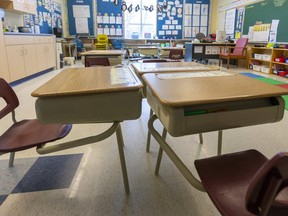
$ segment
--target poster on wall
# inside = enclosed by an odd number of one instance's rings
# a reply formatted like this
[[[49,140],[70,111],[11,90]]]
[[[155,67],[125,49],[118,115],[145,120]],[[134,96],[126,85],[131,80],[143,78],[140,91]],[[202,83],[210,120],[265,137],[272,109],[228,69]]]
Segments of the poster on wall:
[[[183,14],[183,0],[178,0],[174,1],[170,0],[166,1],[167,0],[159,0],[158,2],[157,23],[157,37],[160,39],[182,39],[182,34],[183,28],[182,30]],[[189,19],[190,18],[184,17],[185,20],[185,18]]]
[[[196,34],[200,32],[204,34],[206,36],[208,36],[208,28],[209,22],[208,24],[209,16],[209,12],[210,0],[185,0],[185,5],[184,16],[185,18],[183,23],[184,29],[184,37],[187,38],[195,38]]]
[[[234,37],[234,33],[236,17],[236,8],[226,11],[225,20],[224,30],[226,31],[226,35],[230,36],[232,38]]]

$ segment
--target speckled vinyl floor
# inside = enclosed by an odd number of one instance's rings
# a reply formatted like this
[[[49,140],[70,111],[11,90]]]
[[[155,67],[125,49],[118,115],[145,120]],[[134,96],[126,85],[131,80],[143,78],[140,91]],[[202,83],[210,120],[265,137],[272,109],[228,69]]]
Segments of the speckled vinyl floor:
[[[215,216],[219,215],[206,193],[198,191],[187,182],[167,156],[164,153],[159,176],[153,175],[159,146],[153,138],[150,153],[146,153],[147,122],[149,115],[149,106],[144,98],[142,114],[139,119],[121,123],[125,144],[124,148],[131,193],[126,196],[123,184],[115,134],[102,142],[46,155],[38,155],[34,149],[16,153],[15,167],[8,168],[8,155],[1,155],[0,160],[0,216],[6,216],[100,216],[129,215],[146,216],[150,215],[179,216]],[[280,151],[288,151],[288,118],[286,110],[283,120],[277,123],[234,129],[224,131],[223,142],[223,154],[252,148],[257,149],[269,157]],[[172,147],[192,171],[196,175],[193,163],[196,158],[202,158],[216,155],[217,149],[217,132],[204,133],[204,144],[200,145],[197,135],[175,138],[168,135],[167,140]],[[29,118],[35,118],[34,102],[35,98],[31,97],[31,92],[57,74],[60,70],[56,70],[13,87],[20,100],[20,106],[16,111],[18,119]],[[83,125],[75,125],[65,141],[96,134],[108,128],[110,124],[87,124]],[[11,122],[10,116],[1,120],[0,129],[1,134]],[[159,122],[156,127],[162,130]],[[244,69],[240,71],[248,71]]]

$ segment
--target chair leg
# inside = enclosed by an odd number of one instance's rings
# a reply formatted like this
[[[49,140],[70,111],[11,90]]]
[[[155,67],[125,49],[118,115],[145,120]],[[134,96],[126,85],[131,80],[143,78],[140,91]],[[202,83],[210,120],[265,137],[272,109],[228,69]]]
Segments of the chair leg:
[[[158,156],[155,169],[155,175],[158,175],[159,173],[160,166],[162,158],[163,150],[160,146],[159,149]],[[167,135],[167,131],[164,127],[163,129],[162,136],[163,140],[166,140]]]
[[[201,133],[199,133],[199,140],[200,144],[203,144],[203,134]]]
[[[221,65],[221,60],[222,60],[220,56],[219,58],[219,68]]]
[[[11,152],[10,154],[9,161],[9,167],[13,167],[14,164],[15,152]]]
[[[229,69],[230,62],[230,58],[227,58],[227,69]]]

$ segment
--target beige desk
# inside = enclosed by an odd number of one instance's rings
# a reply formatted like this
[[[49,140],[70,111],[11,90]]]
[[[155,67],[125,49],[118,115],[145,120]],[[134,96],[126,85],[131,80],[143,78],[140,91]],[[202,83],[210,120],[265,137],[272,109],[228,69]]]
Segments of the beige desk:
[[[123,177],[126,192],[129,193],[129,186],[123,148],[123,141],[120,124],[121,121],[135,119],[139,118],[141,114],[142,88],[142,84],[134,73],[127,68],[99,67],[94,67],[90,68],[73,68],[64,70],[55,77],[33,92],[31,96],[38,97],[35,103],[36,113],[38,119],[46,123],[76,123],[80,124],[85,123],[113,123],[111,127],[106,131],[98,135],[52,146],[45,146],[37,149],[38,153],[43,154],[97,142],[102,141],[116,132]]]
[[[84,56],[85,58],[85,66],[86,64],[86,60],[92,58],[108,58],[111,67],[112,66],[117,65],[122,63],[122,56],[123,56],[125,51],[121,50],[91,50],[89,51],[80,53],[80,56]]]
[[[139,46],[137,47],[138,51],[141,55],[155,57],[153,56],[158,56],[158,47],[156,46]]]
[[[217,67],[208,66],[193,62],[176,62],[148,63],[144,63],[138,62],[136,63],[132,63],[131,65],[134,70],[135,70],[136,74],[140,77],[144,74],[151,73],[161,73],[180,72],[203,71],[216,70],[220,69],[217,65]]]
[[[271,123],[279,121],[283,118],[284,110],[284,102],[281,95],[288,94],[288,90],[259,81],[239,74],[235,75],[224,75],[218,76],[216,72],[214,76],[207,76],[203,77],[204,72],[198,72],[199,77],[195,77],[195,73],[191,73],[191,78],[172,78],[178,74],[145,74],[142,76],[147,86],[147,100],[155,114],[150,119],[148,123],[149,130],[161,147],[159,153],[155,173],[158,174],[163,149],[192,186],[200,190],[204,190],[202,183],[195,178],[185,165],[168,144],[155,129],[153,125],[154,121],[158,118],[166,129],[171,135],[176,137],[190,134],[194,134],[212,131],[217,131],[227,129],[267,123]]]

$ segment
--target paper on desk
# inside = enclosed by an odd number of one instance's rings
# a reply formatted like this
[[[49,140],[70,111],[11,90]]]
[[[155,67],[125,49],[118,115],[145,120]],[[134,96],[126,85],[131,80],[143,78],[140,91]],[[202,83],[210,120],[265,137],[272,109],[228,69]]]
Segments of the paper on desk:
[[[110,71],[110,80],[112,85],[123,84],[131,83],[135,83],[137,81],[129,69],[124,67],[119,67],[121,68],[112,68]]]
[[[207,66],[193,66],[191,67],[168,67],[152,68],[148,68],[145,70],[150,71],[156,71],[154,72],[159,71],[179,71],[179,69],[183,70],[184,71],[190,71],[203,70],[207,69]]]
[[[204,77],[208,77],[225,76],[230,76],[235,74],[230,74],[226,72],[218,71],[211,71],[207,72],[196,72],[186,73],[188,72],[182,73],[159,74],[156,76],[160,79],[178,79],[189,78]]]

